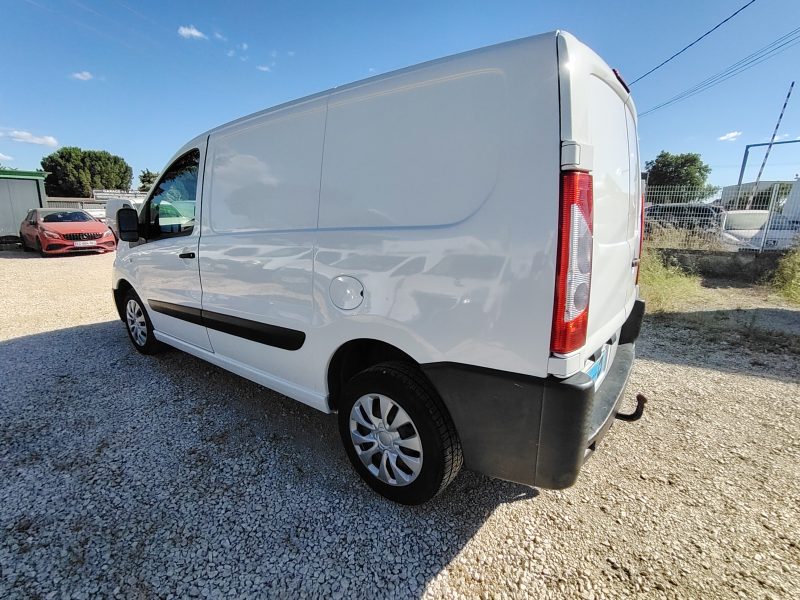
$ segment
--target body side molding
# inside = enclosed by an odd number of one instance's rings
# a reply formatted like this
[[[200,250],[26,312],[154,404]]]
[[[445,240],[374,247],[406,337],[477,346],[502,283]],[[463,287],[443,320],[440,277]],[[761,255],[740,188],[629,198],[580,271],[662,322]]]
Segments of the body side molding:
[[[306,335],[301,331],[205,310],[148,298],[147,302],[151,309],[157,312],[218,331],[267,345],[293,351],[300,349],[304,343]]]

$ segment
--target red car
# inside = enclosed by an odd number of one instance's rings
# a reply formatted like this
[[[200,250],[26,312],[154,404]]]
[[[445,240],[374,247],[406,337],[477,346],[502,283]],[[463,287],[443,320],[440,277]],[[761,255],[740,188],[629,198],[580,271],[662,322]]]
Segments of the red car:
[[[107,225],[97,220],[82,209],[33,209],[27,214],[20,227],[20,237],[25,251],[38,250],[42,256],[90,251],[106,252],[115,250],[116,244],[114,235]]]

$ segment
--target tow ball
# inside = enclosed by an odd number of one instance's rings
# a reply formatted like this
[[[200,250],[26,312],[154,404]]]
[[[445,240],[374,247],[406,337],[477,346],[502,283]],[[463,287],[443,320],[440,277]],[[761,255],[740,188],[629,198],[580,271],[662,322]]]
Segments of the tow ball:
[[[633,412],[628,414],[617,412],[614,418],[628,422],[638,421],[643,415],[644,407],[647,402],[647,398],[639,392],[636,397],[637,406]]]

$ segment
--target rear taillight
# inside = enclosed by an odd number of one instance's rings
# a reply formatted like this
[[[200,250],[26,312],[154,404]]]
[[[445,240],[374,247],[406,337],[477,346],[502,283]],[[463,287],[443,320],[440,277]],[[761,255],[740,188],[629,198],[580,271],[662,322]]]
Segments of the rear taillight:
[[[562,173],[561,188],[559,230],[554,317],[551,341],[551,351],[558,354],[570,353],[582,347],[586,341],[592,265],[593,237],[593,189],[592,176],[587,173],[570,171]]]
[[[642,253],[643,249],[644,227],[644,205],[645,201],[644,194],[642,192],[640,205],[639,226],[639,237],[638,252],[636,256],[636,267],[635,282],[638,286]]]

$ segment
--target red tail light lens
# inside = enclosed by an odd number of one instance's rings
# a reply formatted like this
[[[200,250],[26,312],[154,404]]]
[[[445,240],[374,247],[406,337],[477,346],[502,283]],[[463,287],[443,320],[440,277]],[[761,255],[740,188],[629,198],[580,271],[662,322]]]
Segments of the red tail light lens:
[[[591,174],[571,171],[562,173],[555,301],[551,346],[551,352],[559,354],[567,354],[580,348],[586,343],[592,264],[593,236],[593,184]]]

